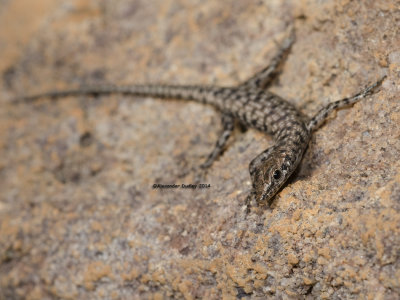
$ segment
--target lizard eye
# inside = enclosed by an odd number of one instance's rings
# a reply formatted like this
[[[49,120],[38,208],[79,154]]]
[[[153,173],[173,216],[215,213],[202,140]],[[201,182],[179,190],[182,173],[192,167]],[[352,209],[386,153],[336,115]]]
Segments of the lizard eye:
[[[275,170],[273,174],[273,178],[276,180],[280,179],[281,177],[281,171],[279,170]]]

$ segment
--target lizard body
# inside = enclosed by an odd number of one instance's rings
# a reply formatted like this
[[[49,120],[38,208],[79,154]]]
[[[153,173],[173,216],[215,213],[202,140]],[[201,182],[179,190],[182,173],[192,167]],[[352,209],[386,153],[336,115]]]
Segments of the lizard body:
[[[77,95],[93,95],[118,93],[128,95],[191,100],[212,105],[218,109],[222,114],[223,131],[218,140],[215,147],[202,167],[207,169],[223,150],[229,137],[234,129],[235,118],[248,127],[252,127],[273,136],[276,144],[262,152],[251,161],[249,168],[253,189],[251,195],[260,204],[270,204],[274,196],[284,184],[300,163],[311,137],[313,131],[317,129],[327,118],[332,111],[352,104],[367,96],[383,81],[384,77],[354,96],[330,103],[319,111],[314,117],[310,118],[301,113],[296,107],[280,97],[264,89],[271,82],[284,55],[292,45],[294,38],[292,34],[283,44],[278,53],[272,60],[270,65],[243,83],[235,87],[197,86],[159,85],[105,86],[86,87],[73,90],[55,91],[19,98],[18,102],[25,102],[34,101],[39,98],[48,97],[53,98]]]

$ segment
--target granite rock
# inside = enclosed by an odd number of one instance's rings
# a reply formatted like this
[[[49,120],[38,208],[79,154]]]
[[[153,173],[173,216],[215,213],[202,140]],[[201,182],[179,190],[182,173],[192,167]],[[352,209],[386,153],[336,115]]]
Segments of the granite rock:
[[[0,95],[0,299],[266,299],[396,299],[400,297],[400,68],[399,1],[277,1],[123,0],[107,1],[2,0],[0,10],[1,91]],[[248,162],[273,142],[271,138],[255,130],[237,131],[229,147],[205,174],[204,181],[210,188],[153,188],[154,184],[194,184],[201,163],[212,149],[221,127],[218,113],[211,107],[193,103],[116,95],[104,97],[70,97],[59,101],[41,100],[35,103],[14,105],[12,101],[17,96],[87,84],[169,83],[235,85],[269,63],[292,23],[296,30],[296,41],[279,76],[269,89],[295,104],[310,117],[327,103],[354,94],[383,75],[388,76],[378,92],[349,108],[339,111],[315,134],[298,171],[275,199],[272,208],[256,208],[246,217],[243,204],[250,189]]]

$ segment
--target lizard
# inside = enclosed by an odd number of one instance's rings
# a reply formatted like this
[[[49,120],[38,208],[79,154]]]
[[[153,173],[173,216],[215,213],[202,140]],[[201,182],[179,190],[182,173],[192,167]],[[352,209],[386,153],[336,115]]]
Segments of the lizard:
[[[270,135],[274,138],[275,144],[258,155],[250,162],[249,169],[252,185],[252,189],[247,200],[247,204],[254,198],[257,204],[270,206],[275,196],[298,166],[310,141],[313,132],[325,122],[330,114],[334,111],[353,104],[369,95],[382,83],[386,75],[354,95],[330,103],[318,111],[313,117],[309,117],[298,110],[295,106],[276,94],[266,90],[278,72],[278,68],[294,42],[294,32],[284,40],[269,65],[245,81],[236,86],[230,87],[222,87],[210,85],[172,85],[150,84],[123,86],[106,85],[81,87],[76,89],[53,91],[17,98],[15,103],[35,101],[40,98],[56,98],[81,95],[99,95],[118,94],[149,97],[189,100],[211,105],[222,113],[222,130],[213,150],[200,168],[207,169],[216,160],[226,147],[227,142],[233,131],[236,119],[246,127],[251,127]]]

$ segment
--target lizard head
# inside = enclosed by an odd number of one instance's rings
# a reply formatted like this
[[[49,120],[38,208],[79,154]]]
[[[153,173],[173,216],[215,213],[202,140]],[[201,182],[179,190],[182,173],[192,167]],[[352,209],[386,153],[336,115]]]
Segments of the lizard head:
[[[252,179],[253,187],[253,191],[256,200],[259,205],[270,205],[274,196],[284,184],[293,172],[297,165],[292,163],[295,159],[286,154],[282,153],[277,149],[273,149],[262,153],[253,160],[250,165],[250,172]]]

